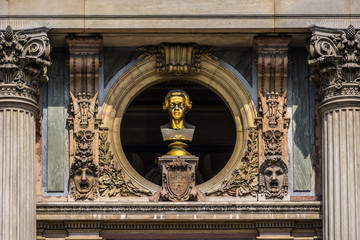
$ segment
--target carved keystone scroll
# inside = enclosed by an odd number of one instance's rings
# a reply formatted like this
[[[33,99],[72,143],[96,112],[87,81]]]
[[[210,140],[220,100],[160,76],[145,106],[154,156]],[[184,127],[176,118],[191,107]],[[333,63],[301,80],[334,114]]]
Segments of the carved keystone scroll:
[[[254,47],[258,55],[257,65],[258,71],[259,106],[258,107],[259,114],[256,119],[256,123],[258,127],[259,135],[260,188],[259,192],[267,198],[276,198],[283,199],[287,194],[287,173],[288,169],[287,150],[287,131],[290,120],[286,115],[286,104],[287,70],[288,62],[287,51],[290,38],[272,37],[255,39],[254,43]]]
[[[70,54],[69,66],[70,68],[70,83],[71,113],[68,122],[70,130],[70,162],[71,166],[70,177],[70,196],[76,200],[93,200],[98,197],[98,147],[98,135],[99,125],[101,120],[97,117],[98,109],[98,82],[99,60],[99,53],[101,49],[101,38],[68,38],[67,43]]]
[[[171,44],[167,43],[163,43],[158,46],[142,47],[144,48],[140,48],[146,52],[143,56],[156,56],[156,66],[157,72],[162,73],[166,73],[172,75],[178,75],[195,74],[200,72],[201,66],[201,55],[207,55],[211,57],[214,57],[211,52],[214,48],[199,46],[194,43],[189,43],[185,44],[181,43]]]

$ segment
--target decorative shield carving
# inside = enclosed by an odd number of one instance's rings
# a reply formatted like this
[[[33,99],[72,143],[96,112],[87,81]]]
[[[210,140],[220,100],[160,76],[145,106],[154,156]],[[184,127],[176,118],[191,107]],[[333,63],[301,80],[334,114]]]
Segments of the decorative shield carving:
[[[193,160],[189,162],[182,157],[178,156],[178,157],[173,158],[166,157],[167,159],[162,161],[163,175],[162,183],[165,194],[164,193],[163,199],[174,201],[187,201],[191,196],[191,191],[195,185],[195,168],[196,164]],[[197,158],[195,161],[197,162]]]
[[[183,161],[183,165],[181,165],[173,166],[176,164],[170,164],[168,168],[168,172],[167,177],[168,186],[169,198],[172,199],[182,201],[186,201],[189,197],[190,186],[191,180],[191,165]]]

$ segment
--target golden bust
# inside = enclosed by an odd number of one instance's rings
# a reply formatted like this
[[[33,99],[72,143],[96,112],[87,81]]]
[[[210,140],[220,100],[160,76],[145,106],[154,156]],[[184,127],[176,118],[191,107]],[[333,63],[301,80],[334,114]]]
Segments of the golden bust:
[[[168,148],[173,149],[166,155],[189,155],[191,154],[184,150],[187,146],[187,144],[181,141],[192,141],[193,135],[195,130],[195,126],[185,123],[185,116],[192,106],[189,96],[185,91],[181,90],[172,90],[167,94],[163,103],[163,110],[167,111],[169,115],[170,119],[170,123],[164,125],[160,127],[164,141],[171,141]]]

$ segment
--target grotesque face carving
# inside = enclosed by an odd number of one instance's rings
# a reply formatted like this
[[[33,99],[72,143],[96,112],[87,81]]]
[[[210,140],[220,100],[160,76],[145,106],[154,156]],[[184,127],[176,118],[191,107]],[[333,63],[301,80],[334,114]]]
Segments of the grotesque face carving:
[[[75,157],[75,161],[72,163],[70,171],[70,193],[72,197],[76,200],[83,199],[94,200],[97,196],[98,191],[97,186],[97,181],[98,167],[93,162],[92,157],[86,158]]]
[[[175,129],[181,129],[184,127],[185,121],[184,123],[186,113],[191,109],[192,105],[188,95],[185,91],[181,90],[171,90],[166,96],[163,105],[163,109],[168,112],[168,113],[170,117],[170,123],[172,128]]]
[[[284,173],[283,169],[277,166],[272,167],[271,165],[264,170],[265,185],[267,190],[273,193],[276,193],[283,189],[284,177]]]
[[[74,180],[75,186],[77,191],[84,194],[89,192],[94,186],[95,180],[95,176],[93,171],[86,167],[82,168],[80,168],[76,170],[74,176]]]
[[[272,156],[267,156],[265,160],[260,167],[260,174],[261,172],[260,181],[260,192],[265,194],[266,198],[283,198],[287,193],[287,174],[288,170],[286,165],[284,161],[282,160],[282,156],[278,155],[274,155]]]

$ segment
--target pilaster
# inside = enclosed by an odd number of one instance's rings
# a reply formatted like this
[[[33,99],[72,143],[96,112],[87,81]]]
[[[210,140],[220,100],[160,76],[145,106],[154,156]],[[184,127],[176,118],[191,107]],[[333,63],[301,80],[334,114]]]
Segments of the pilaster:
[[[47,73],[47,67],[51,65],[49,56],[50,52],[49,40],[47,37],[47,29],[36,29],[24,31],[16,31],[15,33],[9,25],[4,32],[0,32],[0,147],[0,161],[1,165],[0,178],[2,183],[0,187],[0,197],[1,201],[0,212],[0,239],[10,239],[15,240],[32,239],[36,239],[36,196],[35,187],[36,181],[35,168],[36,164],[35,157],[35,119],[40,110],[38,106],[40,97],[41,83],[48,80]]]
[[[258,95],[259,99],[258,114],[256,121],[259,133],[259,198],[263,200],[265,199],[272,200],[289,200],[288,189],[288,163],[287,140],[287,133],[290,119],[287,116],[286,110],[287,104],[287,74],[288,58],[287,54],[290,38],[278,37],[262,37],[254,39],[254,48],[257,53],[258,85]]]
[[[95,200],[98,196],[98,178],[99,172],[98,168],[99,156],[98,145],[99,133],[98,133],[100,121],[98,117],[98,88],[100,59],[99,56],[102,45],[102,39],[98,37],[75,37],[66,39],[70,57],[69,61],[70,75],[70,85],[71,113],[68,119],[70,138],[70,195],[73,200]]]
[[[360,201],[360,153],[359,149],[360,141],[360,93],[359,89],[360,73],[360,31],[356,31],[352,24],[345,30],[328,29],[312,27],[312,37],[310,41],[310,50],[309,63],[313,68],[311,79],[317,82],[320,86],[321,103],[319,108],[322,119],[322,148],[323,182],[323,227],[324,239],[331,240],[354,240],[360,238]]]

